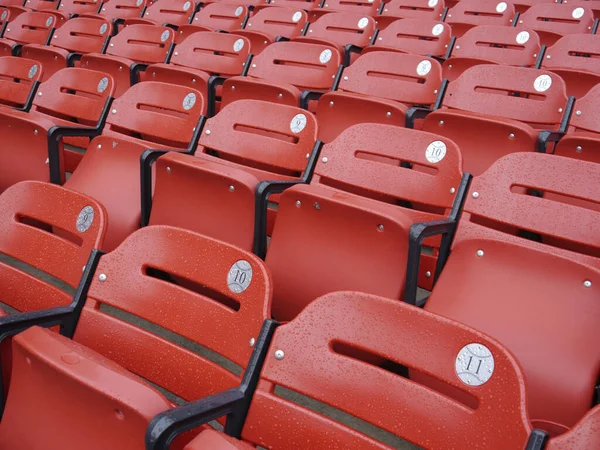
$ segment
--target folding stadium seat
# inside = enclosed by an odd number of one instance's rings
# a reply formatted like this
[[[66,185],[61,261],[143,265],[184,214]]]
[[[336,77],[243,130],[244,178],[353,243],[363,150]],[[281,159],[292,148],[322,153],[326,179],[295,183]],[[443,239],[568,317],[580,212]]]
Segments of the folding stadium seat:
[[[98,14],[86,14],[87,17],[99,16],[103,17],[115,23],[115,25],[119,24],[122,25],[125,20],[132,18],[140,18],[148,3],[148,0],[111,0],[107,2],[104,2]]]
[[[248,365],[255,344],[259,348],[274,327],[268,319],[271,294],[271,280],[263,262],[251,254],[224,243],[184,230],[168,227],[148,227],[133,234],[115,251],[100,258],[87,295],[79,299],[83,309],[72,340],[39,327],[31,327],[14,338],[13,377],[0,430],[2,448],[57,448],[98,450],[113,449],[143,450],[145,430],[153,416],[175,407],[155,386],[159,387],[186,401],[193,401],[238,385],[241,380],[240,372]],[[143,322],[153,324],[152,332],[142,326]],[[130,323],[129,317],[136,317],[138,322]],[[201,346],[211,353],[195,350]],[[216,363],[213,355],[221,357]]]
[[[43,65],[44,69],[42,81],[46,80],[59,70],[68,66],[72,67],[76,65],[83,54],[92,53],[103,53],[106,49],[111,33],[112,24],[107,19],[87,18],[81,18],[69,19],[64,26],[54,32],[49,46],[37,44],[29,44],[22,46],[21,55],[38,61]]]
[[[450,24],[452,28],[452,35],[458,37],[462,36],[468,30],[478,26],[485,25],[510,26],[515,16],[515,6],[510,2],[500,1],[460,0],[455,7],[450,8],[447,14],[446,22]]]
[[[528,406],[534,426],[555,434],[566,431],[577,423],[592,406],[600,368],[600,347],[589,344],[600,340],[600,306],[597,301],[596,287],[600,281],[600,240],[596,229],[600,219],[600,165],[558,156],[532,152],[508,155],[497,161],[482,175],[474,178],[451,253],[425,308],[430,311],[479,329],[505,345],[517,358],[524,370],[529,390]],[[537,195],[524,195],[517,187],[535,189]]]
[[[583,97],[592,88],[600,82],[600,65],[598,58],[600,54],[600,36],[592,34],[573,34],[561,38],[551,47],[547,49],[542,64],[542,68],[549,70],[559,75],[566,83],[568,95],[572,95],[578,98]]]
[[[342,130],[357,123],[381,123],[401,126],[405,126],[407,109],[412,106],[431,107],[435,101],[442,82],[442,66],[434,59],[416,55],[380,51],[362,55],[350,66],[344,70],[343,75],[336,90],[327,93],[320,97],[316,113],[319,123],[319,139],[324,142],[330,142],[336,138]]]
[[[50,10],[54,10],[58,9],[58,6],[60,2],[59,0],[25,0],[24,7],[37,11]]]
[[[568,1],[563,0],[562,4],[563,3],[567,3],[571,5],[581,6],[586,7],[592,10],[596,19],[600,18],[600,0],[566,0]]]
[[[64,19],[68,20],[70,16],[74,15],[95,14],[99,12],[102,3],[98,0],[61,0],[58,10],[58,13],[65,16]],[[54,11],[53,14],[57,14]]]
[[[124,21],[125,26],[136,24],[161,25],[170,25],[176,27],[190,23],[195,11],[195,3],[190,0],[162,0],[147,7],[143,14],[143,18],[129,18]]]
[[[405,19],[405,18],[432,21],[443,21],[443,14],[445,7],[444,0],[393,0],[383,3],[383,7],[380,11],[380,15],[376,17],[378,30],[384,30],[393,22],[400,18]]]
[[[306,11],[280,7],[268,7],[261,10],[247,20],[245,29],[233,30],[234,33],[247,38],[251,43],[252,53],[256,55],[260,54],[265,48],[274,42],[282,40],[288,40],[295,37],[300,36],[308,21],[308,17]]]
[[[549,46],[553,45],[559,38],[565,35],[583,33],[590,33],[594,24],[594,17],[591,9],[577,5],[563,4],[535,4],[519,17],[517,28],[532,29],[538,33],[542,44]]]
[[[186,155],[170,152],[159,157],[156,163],[154,183],[146,181],[141,191],[148,190],[143,207],[143,224],[158,225],[169,225],[186,228],[233,244],[247,250],[252,250],[255,244],[255,192],[260,181],[277,180],[287,183],[295,183],[309,178],[320,144],[316,143],[317,125],[313,115],[296,107],[253,100],[240,100],[225,107],[215,117],[208,119],[194,155]],[[143,164],[142,180],[152,177],[152,168],[147,164]],[[275,211],[270,210],[268,214],[272,223]],[[270,202],[276,203],[277,199],[271,197]],[[153,200],[151,188],[155,185]]]
[[[236,29],[244,28],[247,20],[249,12],[246,6],[216,2],[210,3],[202,7],[195,15],[190,25],[179,25],[175,42],[179,44],[185,40],[189,35],[198,31],[212,31],[231,32]]]
[[[360,52],[369,45],[375,35],[376,28],[375,21],[372,17],[364,16],[353,13],[330,13],[323,16],[313,23],[309,25],[308,29],[304,35],[293,39],[295,41],[316,43],[333,46],[337,46],[340,53],[344,55],[344,64],[349,65],[351,61],[351,54]]]
[[[342,56],[335,47],[318,44],[294,42],[278,42],[268,46],[260,55],[254,57],[245,77],[233,77],[226,80],[223,86],[222,101],[222,107],[236,100],[243,99],[255,99],[287,104],[293,106],[307,106],[311,96],[317,96],[331,88],[342,63]]]
[[[550,3],[558,3],[558,0],[514,0],[510,3],[513,3],[517,12],[522,15],[531,7],[538,4],[546,5]],[[571,3],[571,1],[563,1],[563,3]]]
[[[3,36],[0,40],[0,56],[8,56],[13,55],[18,56],[22,45],[27,44],[36,44],[47,45],[51,38],[56,22],[55,17],[45,12],[25,12],[12,20],[7,26]]]
[[[34,98],[43,70],[41,65],[36,61],[30,60],[23,58],[8,56],[0,57],[0,105],[2,105],[24,110],[28,110]]]
[[[448,218],[447,223],[452,224],[465,192],[467,174],[462,175],[460,151],[453,142],[433,134],[389,125],[368,123],[356,125],[343,131],[335,141],[323,146],[310,184],[299,183],[284,190],[279,201],[277,216],[265,260],[271,271],[274,282],[273,317],[277,320],[290,320],[315,298],[326,293],[349,289],[399,299],[403,298],[405,274],[407,269],[409,231],[413,223]],[[435,271],[435,257],[425,255],[421,265],[422,283],[426,282]],[[266,246],[265,236],[259,236],[257,254],[262,255]],[[275,185],[261,188],[267,193],[279,192],[287,187]],[[440,248],[439,236],[427,241],[427,246]],[[257,208],[263,216],[267,201],[263,198]]]
[[[600,127],[598,123],[598,105],[600,105],[600,85],[597,85],[589,91],[587,95],[577,100],[575,107],[575,111],[571,118],[570,124],[572,131],[567,132],[565,136],[559,141],[555,149],[555,154],[593,162],[600,163]]]
[[[114,86],[111,78],[104,73],[78,68],[67,68],[58,72],[38,88],[31,110],[27,112],[4,108],[0,109],[0,128],[3,138],[0,144],[0,151],[4,162],[0,167],[0,193],[18,181],[29,180],[52,181],[57,184],[65,181],[65,171],[73,171],[81,159],[81,154],[63,149],[63,138],[70,135],[68,130],[73,129],[81,136],[93,137],[100,134],[107,115]]]
[[[429,114],[423,124],[423,130],[442,135],[456,142],[460,149],[463,157],[463,169],[476,176],[484,172],[494,161],[507,154],[517,152],[546,151],[546,145],[555,139],[549,131],[560,131],[566,129],[566,121],[570,115],[572,101],[567,99],[564,83],[560,77],[550,72],[539,70],[497,65],[478,65],[468,69],[447,87],[441,108]]]
[[[321,0],[272,0],[266,5],[260,5],[254,8],[255,10],[259,10],[270,5],[280,6],[285,7],[296,9],[302,9],[308,11],[318,7],[321,3]]]
[[[366,48],[363,53],[382,50],[387,51],[397,51],[405,53],[411,53],[423,55],[430,55],[436,57],[442,57],[447,53],[451,40],[451,27],[447,24],[431,20],[409,19],[400,19],[392,22],[383,30],[379,32],[373,45]]]
[[[444,77],[452,82],[468,68],[480,64],[500,64],[525,67],[535,67],[542,51],[537,33],[531,30],[525,30],[504,26],[479,26],[469,30],[455,43],[450,56],[443,64]]]
[[[235,34],[199,31],[192,34],[182,43],[177,45],[169,64],[156,64],[149,66],[144,75],[144,79],[188,86],[198,90],[205,95],[207,102],[207,108],[209,116],[214,116],[217,91],[218,85],[223,83],[226,77],[241,75],[250,60],[250,42],[245,38]]]
[[[205,100],[201,93],[188,87],[148,81],[134,85],[122,96],[113,102],[102,134],[91,141],[80,164],[64,185],[68,188],[85,193],[101,202],[108,210],[109,224],[103,250],[108,251],[113,249],[140,226],[140,157],[146,149],[174,149],[183,152],[193,152],[202,126],[201,114],[205,107]]]
[[[5,29],[11,18],[11,14],[9,10],[6,7],[0,6],[0,36],[2,36],[5,30]]]
[[[363,16],[369,16],[373,17],[377,16],[380,7],[383,3],[382,0],[369,0],[365,3],[364,0],[326,0],[321,7],[314,8],[309,11],[311,23],[329,12],[348,12],[357,14]]]
[[[399,437],[427,449],[463,448],[480,448],[483,442],[490,448],[544,448],[546,436],[533,428],[527,417],[527,385],[518,362],[503,346],[484,334],[459,323],[389,299],[356,292],[337,292],[317,299],[293,321],[276,328],[265,357],[257,389],[252,394],[239,388],[218,394],[197,403],[192,424],[205,423],[213,417],[228,413],[234,415],[228,435],[206,428],[184,450],[225,450],[263,448],[278,450],[296,448],[396,449],[413,447]],[[596,407],[568,436],[550,439],[548,449],[579,450],[595,448],[600,441],[600,435],[594,431],[600,424],[600,407]],[[154,419],[146,435],[148,450],[165,450],[166,442],[184,428],[184,423],[171,410]],[[406,366],[435,376],[443,385],[461,392],[472,401],[468,404],[450,398],[402,374]],[[239,401],[252,396],[250,407],[243,423],[239,423]],[[383,367],[373,363],[373,358],[385,361]],[[173,422],[172,428],[166,431],[164,425]],[[352,417],[352,426],[344,419]]]
[[[92,53],[84,55],[81,60],[81,66],[89,69],[103,71],[113,76],[116,86],[115,97],[119,97],[131,86],[138,82],[140,72],[144,71],[148,65],[157,63],[168,62],[171,55],[174,44],[175,31],[167,27],[140,24],[127,26],[111,40],[105,54]]]

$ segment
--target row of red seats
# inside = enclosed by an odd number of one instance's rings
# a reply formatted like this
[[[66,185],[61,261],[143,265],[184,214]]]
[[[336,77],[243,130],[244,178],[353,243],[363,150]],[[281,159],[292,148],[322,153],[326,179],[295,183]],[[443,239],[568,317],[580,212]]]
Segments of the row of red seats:
[[[551,199],[506,192],[506,186],[516,183],[600,203],[597,186],[598,166],[549,155],[521,154],[504,158],[491,172],[474,181],[454,249],[425,310],[371,295],[345,292],[330,294],[316,300],[288,324],[279,326],[270,319],[270,304],[277,278],[259,258],[231,245],[176,228],[152,226],[134,233],[118,248],[105,256],[99,251],[107,224],[105,209],[92,198],[48,184],[29,182],[17,184],[0,196],[0,251],[73,286],[84,272],[74,298],[12,266],[0,262],[0,291],[7,304],[21,312],[2,318],[4,386],[9,392],[0,429],[0,448],[95,448],[140,449],[145,428],[147,449],[168,448],[253,448],[206,428],[190,444],[193,434],[176,435],[227,414],[226,433],[268,448],[347,446],[365,448],[387,448],[382,442],[312,410],[276,388],[284,388],[325,403],[426,448],[445,448],[455,442],[476,447],[483,439],[491,448],[530,448],[589,449],[598,445],[599,407],[589,410],[599,359],[588,343],[597,341],[598,310],[593,289],[600,279],[597,255],[600,245],[589,226],[599,213]],[[159,330],[166,330],[220,354],[239,368],[230,372],[213,360],[191,353]],[[509,214],[514,226],[542,233],[545,242],[537,243],[493,229],[490,221],[505,223]],[[190,403],[176,406],[142,378]],[[159,326],[151,333],[130,321],[134,316]],[[587,255],[563,247],[565,238],[588,248]],[[12,342],[12,376],[8,373],[7,338],[18,334]],[[485,330],[492,338],[438,314]],[[35,326],[60,326],[62,336]],[[542,310],[551,320],[531,320]],[[393,232],[389,220],[379,234]],[[329,213],[325,204],[317,213]],[[569,174],[578,173],[577,184]],[[551,256],[554,265],[543,264]],[[40,254],[38,248],[54,249]]]

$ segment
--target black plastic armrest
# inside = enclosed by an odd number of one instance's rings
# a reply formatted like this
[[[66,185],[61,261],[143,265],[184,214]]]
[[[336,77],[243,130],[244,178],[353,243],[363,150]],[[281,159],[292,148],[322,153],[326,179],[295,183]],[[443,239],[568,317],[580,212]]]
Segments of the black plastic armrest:
[[[275,38],[275,42],[285,42],[290,41],[290,38],[283,36],[278,36]]]
[[[423,119],[427,117],[432,111],[431,109],[420,107],[412,107],[407,110],[405,120],[405,128],[414,128],[414,125],[417,119]]]
[[[538,138],[537,151],[541,153],[547,153],[548,144],[558,142],[565,136],[566,132],[560,131],[555,131],[543,130],[539,132]]]
[[[244,401],[244,394],[239,388],[233,388],[172,409],[159,414],[151,422],[146,432],[146,450],[168,450],[172,441],[177,435],[209,422],[232,412]]]
[[[175,31],[177,31],[179,27],[176,25],[171,24],[167,23],[164,23],[163,26],[173,29]],[[188,24],[190,23],[188,20]]]
[[[141,199],[141,227],[146,227],[149,223],[152,205],[152,166],[159,157],[167,153],[172,150],[156,150],[148,149],[143,152],[140,158],[140,177]]]
[[[308,108],[310,101],[317,100],[325,93],[321,92],[308,90],[306,90],[302,92],[300,99],[300,107],[303,109],[308,110]]]
[[[80,60],[82,60],[81,59],[83,55],[79,53],[70,52],[67,57],[66,61],[68,67],[74,67],[76,62]]]
[[[13,56],[19,57],[21,54],[22,46],[24,45],[20,44],[14,44],[11,48],[12,57]]]
[[[139,82],[139,74],[147,69],[148,65],[149,64],[133,63],[130,68],[130,86],[132,86],[137,83]]]
[[[266,257],[267,241],[267,227],[268,199],[271,194],[281,193],[289,187],[299,184],[308,184],[311,180],[322,148],[324,144],[320,141],[316,141],[308,160],[306,168],[302,176],[299,180],[265,181],[258,184],[255,195],[255,222],[253,252],[262,259]]]
[[[409,304],[416,305],[418,281],[422,243],[425,238],[437,235],[448,235],[455,232],[457,222],[452,219],[441,219],[428,222],[416,223],[411,226],[410,230],[406,282],[404,297],[404,301]]]
[[[213,117],[216,112],[216,107],[217,95],[216,93],[217,87],[223,85],[226,79],[227,78],[218,75],[214,75],[209,78],[208,83],[207,113],[208,117]]]
[[[121,18],[117,18],[113,19],[113,29],[112,36],[116,36],[117,35],[119,26],[124,25],[125,20]]]
[[[25,102],[23,106],[14,108],[14,109],[20,111],[27,112],[29,111],[31,107],[39,86],[40,82],[39,81],[35,81],[32,85],[31,89]]]
[[[548,433],[542,430],[534,429],[531,433],[529,437],[528,441],[525,447],[525,450],[541,450],[545,448],[548,441],[549,437]]]
[[[50,182],[56,184],[61,184],[61,164],[59,148],[59,144],[62,138],[67,137],[87,137],[92,138],[100,135],[104,126],[113,99],[109,98],[105,104],[103,111],[101,113],[99,120],[95,127],[57,126],[51,127],[48,131],[48,160],[50,176]]]
[[[433,59],[437,61],[441,64],[442,64],[445,62],[446,58],[441,56],[431,55],[433,54],[427,54],[426,56]]]
[[[351,54],[354,53],[359,54],[362,52],[363,48],[355,45],[349,44],[347,44],[344,49],[344,56],[343,65],[346,67],[350,65],[351,61]]]
[[[259,380],[261,370],[275,330],[279,324],[273,320],[267,318],[262,326],[253,351],[239,387],[227,390],[175,408],[159,414],[153,418],[146,431],[145,441],[147,450],[168,450],[170,444],[177,435],[195,428],[227,414],[227,419],[224,431],[229,436],[240,438],[251,400]]]

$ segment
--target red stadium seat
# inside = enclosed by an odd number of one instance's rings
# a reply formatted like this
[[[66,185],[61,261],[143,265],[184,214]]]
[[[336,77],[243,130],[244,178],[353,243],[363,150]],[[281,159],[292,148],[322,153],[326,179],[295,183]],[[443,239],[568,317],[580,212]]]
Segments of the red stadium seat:
[[[176,39],[176,45],[184,41],[189,35],[198,31],[212,31],[231,32],[236,29],[244,28],[249,12],[246,6],[216,2],[202,7],[195,15],[190,25],[183,25],[178,28]]]
[[[255,242],[255,192],[259,183],[266,180],[299,181],[301,177],[308,177],[310,158],[317,137],[317,125],[314,116],[300,108],[251,100],[241,100],[228,105],[206,123],[195,156],[169,153],[157,159],[154,197],[149,223],[153,225],[171,225],[185,228],[229,242],[247,250],[252,250]],[[272,223],[274,211],[269,212]],[[270,202],[276,202],[277,198],[271,198]]]
[[[61,0],[58,10],[60,14],[71,15],[96,14],[99,10],[102,3],[98,0]]]
[[[66,22],[64,26],[54,32],[50,46],[35,44],[28,44],[22,47],[21,55],[38,61],[43,65],[44,69],[42,81],[46,80],[59,70],[68,66],[75,66],[82,54],[91,53],[102,53],[105,49],[112,31],[112,25],[107,19],[91,18],[75,18]]]
[[[312,8],[309,12],[311,22],[313,22],[324,15],[331,12],[349,12],[364,16],[369,16],[373,17],[377,16],[380,7],[382,3],[382,0],[369,0],[365,3],[364,0],[326,0],[322,5],[322,7]]]
[[[63,142],[56,132],[55,127],[77,127],[82,130],[87,130],[90,134],[79,134],[83,136],[93,136],[99,134],[108,110],[109,101],[114,90],[112,79],[104,73],[78,68],[67,68],[58,72],[39,87],[30,112],[0,108],[0,128],[4,137],[0,145],[0,150],[4,163],[0,167],[0,192],[19,181],[28,180],[52,181],[56,183],[64,182],[66,178],[65,171],[72,171],[81,159],[81,153],[63,149]],[[20,149],[17,153],[14,148]]]
[[[169,64],[156,64],[149,66],[144,75],[144,79],[182,85],[197,89],[206,96],[209,115],[214,115],[218,83],[222,84],[227,77],[242,75],[251,51],[249,40],[236,34],[201,31],[192,34],[182,43],[177,45]]]
[[[273,318],[285,321],[293,318],[316,297],[332,292],[349,289],[399,299],[403,298],[410,228],[413,223],[443,218],[452,207],[462,179],[460,151],[453,142],[433,134],[383,124],[358,124],[342,132],[335,141],[323,147],[310,184],[299,184],[286,189],[281,196],[274,229],[265,260],[271,271],[274,281]],[[434,271],[435,257],[428,256],[423,268],[423,281],[427,271]],[[430,242],[432,247],[439,247],[439,240]],[[412,169],[405,166],[412,163]]]
[[[590,33],[594,22],[593,12],[589,8],[578,5],[562,4],[535,4],[519,17],[518,28],[533,29],[539,36],[542,44],[549,46],[553,45],[560,37],[570,34],[585,33]]]
[[[515,7],[511,2],[501,1],[461,0],[453,7],[449,9],[446,20],[452,27],[452,35],[456,37],[462,36],[466,32],[474,27],[485,25],[510,26],[515,16]]]
[[[147,7],[142,18],[131,18],[125,19],[125,26],[136,24],[163,25],[171,25],[176,27],[189,24],[195,11],[195,3],[190,0],[162,0]]]
[[[263,324],[269,315],[271,280],[263,262],[253,255],[226,244],[184,230],[167,227],[149,227],[135,233],[113,252],[100,258],[73,340],[35,327],[27,330],[15,339],[14,350],[13,380],[0,430],[2,445],[8,448],[41,448],[48,439],[59,439],[69,429],[69,438],[60,443],[66,449],[143,449],[144,431],[153,416],[174,406],[155,386],[159,386],[186,401],[192,401],[238,385],[253,349],[252,341],[258,340]],[[182,345],[182,339],[211,350],[230,364],[225,366]],[[128,315],[155,324],[154,333],[128,322]],[[164,330],[178,336],[177,340],[165,335]],[[235,280],[240,274],[247,276],[243,282]],[[206,264],[207,254],[215,264]]]
[[[540,141],[540,130],[558,131],[567,109],[567,98],[564,83],[557,75],[547,71],[496,65],[478,65],[468,69],[448,87],[443,100],[443,108],[435,111],[428,115],[423,124],[423,130],[445,136],[458,144],[463,156],[463,169],[476,176],[484,172],[494,161],[507,154],[518,152],[545,151],[545,143]]]
[[[222,101],[222,107],[234,101],[241,99],[253,99],[269,101],[296,106],[300,104],[303,91],[325,92],[331,88],[336,74],[342,61],[342,56],[336,48],[324,45],[294,42],[278,42],[268,46],[262,53],[253,59],[246,77],[233,77],[226,80],[223,86]]]
[[[575,111],[571,119],[570,125],[572,129],[560,140],[555,149],[554,154],[582,160],[600,163],[600,127],[597,120],[598,114],[598,107],[600,104],[600,86],[596,85],[587,95],[577,100],[575,107]]]
[[[494,163],[482,176],[474,177],[450,257],[425,307],[430,311],[479,329],[497,339],[513,353],[524,369],[528,386],[528,407],[533,425],[554,434],[563,433],[575,425],[591,407],[600,366],[600,348],[588,344],[600,340],[600,308],[593,287],[600,283],[600,240],[594,226],[600,219],[600,188],[596,181],[600,175],[600,165],[557,156],[531,152],[508,155]],[[517,187],[535,189],[539,195],[525,195]],[[525,240],[526,233],[535,237]]]
[[[376,17],[378,29],[382,30],[386,29],[389,24],[401,18],[415,19],[429,21],[438,21],[442,20],[443,13],[445,6],[444,0],[392,0],[384,3],[381,11],[381,15]]]
[[[538,4],[546,5],[550,3],[557,3],[557,0],[513,0],[512,2],[515,6],[516,11],[521,14],[523,14],[531,7]],[[565,3],[571,3],[571,0],[569,0]]]
[[[103,249],[109,252],[140,226],[140,156],[147,148],[162,149],[175,149],[183,152],[189,151],[199,132],[199,121],[204,105],[204,97],[197,91],[186,87],[155,82],[143,82],[132,87],[120,98],[113,102],[102,135],[91,141],[81,162],[77,169],[64,185],[67,187],[85,193],[100,201],[107,209],[109,217],[109,226]],[[107,184],[106,179],[112,180]]]
[[[296,9],[302,9],[308,11],[312,9],[316,8],[320,5],[321,1],[319,0],[270,0],[268,5],[260,5],[254,8],[255,10],[259,10],[266,7],[275,6],[279,6]]]
[[[445,55],[451,41],[451,29],[449,25],[444,23],[434,21],[417,19],[402,19],[393,21],[385,30],[380,31],[374,45],[366,48],[363,53],[382,50],[387,51],[394,51],[441,57]]]
[[[443,64],[445,78],[452,82],[461,75],[467,68],[480,64],[500,64],[524,67],[534,67],[540,54],[541,48],[538,34],[531,30],[525,30],[504,26],[478,26],[467,31],[456,43],[449,58]]]
[[[247,23],[245,29],[233,30],[234,33],[247,38],[251,43],[251,47],[253,55],[258,55],[269,45],[284,37],[287,40],[301,35],[303,29],[308,21],[308,17],[306,11],[280,7],[268,7],[261,10],[250,18]]]
[[[320,98],[316,113],[319,121],[319,139],[324,142],[330,142],[336,138],[342,130],[358,123],[380,123],[404,126],[406,121],[405,115],[408,108],[417,105],[429,107],[435,102],[442,80],[440,64],[433,59],[421,56],[391,52],[373,52],[360,56],[352,65],[345,69],[337,90],[325,94]]]
[[[131,18],[139,18],[148,4],[148,0],[111,0],[103,3],[98,15],[106,18],[112,21],[122,21]]]
[[[81,66],[89,69],[103,71],[112,75],[116,86],[115,97],[119,97],[131,86],[139,81],[139,73],[144,70],[149,64],[160,63],[167,61],[174,43],[175,31],[170,28],[150,25],[131,25],[126,27],[114,37],[111,40],[105,54],[92,53],[84,55],[81,60]]]
[[[360,53],[363,49],[369,45],[375,33],[376,24],[374,18],[354,13],[330,13],[323,16],[310,25],[305,35],[293,39],[294,41],[315,43],[328,45],[337,47],[341,54],[345,55],[345,65],[349,65],[351,61],[351,53]]]
[[[25,44],[39,44],[44,45],[48,43],[51,37],[51,34],[56,23],[55,17],[45,12],[26,12],[13,19],[7,26],[3,36],[0,40],[0,56],[8,56],[13,55],[18,56],[21,46]]]
[[[36,61],[23,58],[8,56],[0,57],[0,105],[23,109],[28,109],[31,105],[43,71],[42,66]]]
[[[2,36],[4,32],[7,25],[11,19],[11,13],[9,9],[3,6],[0,6],[0,36]]]
[[[600,65],[598,58],[600,51],[600,36],[589,34],[574,34],[560,38],[552,47],[548,48],[543,59],[542,68],[553,72],[558,75],[565,81],[568,95],[572,95],[580,99],[592,88],[600,82]]]

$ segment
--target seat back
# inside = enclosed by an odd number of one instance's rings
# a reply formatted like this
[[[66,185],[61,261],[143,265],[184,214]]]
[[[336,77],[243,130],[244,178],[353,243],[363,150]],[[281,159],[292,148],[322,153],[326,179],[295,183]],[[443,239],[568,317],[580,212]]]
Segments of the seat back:
[[[160,63],[164,62],[171,46],[174,41],[175,33],[171,28],[151,25],[136,24],[127,26],[114,37],[112,38],[106,53],[112,55],[128,58],[138,62],[149,63]]]
[[[139,18],[148,3],[148,0],[111,0],[108,2],[103,3],[100,12],[102,16],[110,20],[118,18],[122,19]]]
[[[434,103],[442,80],[442,67],[436,60],[418,55],[379,51],[368,53],[359,57],[354,63],[344,70],[342,79],[339,84],[338,90],[394,100],[409,105],[430,105]]]
[[[316,140],[317,126],[315,117],[310,113],[300,108],[254,100],[239,100],[226,106],[215,116],[209,119],[204,127],[206,131],[201,136],[198,151],[216,153],[220,158],[246,166],[268,171],[280,175],[299,177],[304,171]]]
[[[114,101],[107,119],[104,133],[117,133],[135,138],[141,138],[146,141],[182,149],[186,149],[189,145],[195,128],[204,109],[204,97],[200,92],[183,86],[148,81],[136,84],[130,88],[118,99]]]
[[[32,109],[58,118],[69,120],[75,123],[95,126],[100,119],[105,108],[108,100],[114,93],[114,82],[111,76],[105,73],[81,68],[70,67],[58,71],[39,87],[33,103]]]
[[[51,42],[52,46],[83,54],[88,53],[102,53],[107,40],[111,36],[112,25],[108,19],[102,18],[90,18],[80,17],[68,20],[60,29],[54,32]]]
[[[452,58],[473,58],[508,65],[530,67],[534,66],[540,51],[540,42],[537,33],[531,30],[524,30],[511,27],[489,25],[491,26],[478,26],[467,31],[457,42],[452,52]]]
[[[365,49],[368,51],[374,51],[382,47],[403,52],[425,55],[441,56],[445,55],[451,39],[451,27],[446,23],[437,22],[432,20],[410,19],[394,20],[389,26],[380,32],[374,45]]]
[[[458,187],[462,177],[460,149],[451,140],[429,133],[389,125],[364,123],[355,125],[345,130],[333,141],[324,146],[317,163],[311,184],[327,186],[339,190],[399,205],[401,200],[436,207],[443,211],[451,209],[454,199],[453,190]],[[412,168],[402,167],[401,163],[410,163]]]
[[[543,44],[552,45],[560,36],[579,33],[590,33],[594,22],[594,16],[592,10],[586,7],[580,5],[562,4],[547,4],[534,4],[523,14],[519,18],[519,27],[523,27],[533,29],[539,34]]]
[[[96,276],[91,284],[86,304],[74,336],[75,340],[106,356],[126,369],[188,401],[203,397],[239,385],[239,372],[227,370],[213,360],[189,350],[190,346],[197,352],[198,344],[226,358],[239,368],[245,368],[252,351],[251,339],[257,339],[262,323],[270,316],[271,278],[263,262],[255,256],[234,246],[182,229],[163,226],[152,226],[136,231],[112,252],[100,258],[96,273],[106,276]],[[150,331],[141,327],[140,320],[153,325]],[[129,322],[131,317],[139,318],[135,325]],[[188,349],[180,343],[187,340]]]
[[[443,101],[443,105],[450,108],[513,119],[538,127],[558,128],[567,100],[565,84],[560,77],[550,72],[525,68],[496,65],[478,65],[468,69],[449,85]]]
[[[444,0],[392,0],[386,3],[380,17],[411,18],[423,20],[432,20],[436,21],[441,19],[442,14],[445,7]]]
[[[26,12],[16,17],[8,24],[3,37],[21,44],[38,44],[43,45],[47,43],[49,38],[50,33],[56,24],[56,18],[51,14],[44,12]]]
[[[560,38],[554,45],[547,49],[542,65],[542,68],[549,70],[564,68],[576,71],[585,71],[600,75],[600,35],[586,34],[572,34]]]
[[[277,42],[270,45],[253,59],[251,66],[248,72],[248,76],[275,82],[284,81],[300,88],[323,90],[329,89],[333,83],[333,79],[342,60],[341,56],[338,50],[330,46],[297,42]]]
[[[169,64],[198,69],[212,74],[229,75],[240,75],[243,71],[245,62],[250,52],[250,41],[246,38],[234,34],[211,32],[195,32],[177,46],[177,50],[171,59]]]
[[[4,6],[0,6],[0,32],[3,32],[4,27],[10,20],[10,10]]]
[[[11,186],[0,195],[0,254],[6,255],[73,287],[77,286],[82,274],[82,269],[87,263],[91,251],[101,247],[107,225],[107,216],[104,207],[90,197],[66,189],[56,185],[34,181],[25,181]],[[0,296],[2,302],[19,311],[37,310],[69,303],[71,299],[69,295],[52,285],[47,277],[34,276],[2,259],[0,263]]]
[[[96,14],[98,11],[101,3],[97,0],[61,0],[59,10],[61,13],[82,15],[83,14]]]
[[[32,90],[37,82],[41,79],[42,73],[42,67],[38,62],[30,59],[8,56],[0,57],[0,103],[12,107],[22,107],[28,100]]]
[[[249,12],[247,6],[215,2],[208,4],[201,8],[199,12],[193,18],[192,24],[197,26],[204,27],[217,31],[217,30],[230,32],[243,27],[243,23]]]
[[[24,6],[31,9],[36,11],[49,10],[56,10],[61,0],[26,0]]]
[[[308,20],[308,16],[305,10],[296,10],[291,8],[279,7],[268,7],[262,9],[248,20],[245,30],[265,33],[274,37],[281,36],[291,38],[299,36]]]
[[[152,20],[159,24],[169,24],[177,26],[188,24],[195,10],[194,3],[190,0],[162,0],[153,4],[147,8],[144,14],[144,19]]]
[[[456,239],[457,243],[464,239],[491,235],[496,236],[504,230],[523,230],[540,235],[546,249],[562,255],[567,255],[571,260],[600,266],[600,235],[595,231],[600,219],[600,185],[594,181],[600,177],[600,164],[553,155],[534,153],[513,153],[498,160],[483,174],[473,179],[464,211],[470,215],[462,220],[471,226],[460,226]],[[523,194],[525,188],[533,189],[541,193],[541,197]],[[543,245],[514,236],[521,245]]]
[[[571,118],[570,125],[579,131],[586,131],[600,134],[600,124],[597,119],[598,110],[600,103],[600,85],[596,85],[583,97],[577,100],[574,113]]]
[[[322,6],[323,13],[327,13],[331,11],[342,12],[352,12],[364,16],[369,16],[374,17],[378,15],[378,11],[382,1],[380,0],[369,0],[368,2],[364,2],[364,0],[327,0]],[[310,12],[315,13],[320,13],[319,8],[315,8]]]
[[[476,26],[487,25],[510,26],[515,15],[515,8],[513,4],[509,2],[503,1],[496,2],[492,1],[470,0],[460,0],[454,7],[450,8],[447,17],[447,22],[451,25],[454,36],[460,36],[469,29]]]
[[[532,429],[527,419],[525,381],[516,359],[498,343],[482,333],[445,318],[394,300],[356,292],[336,292],[315,300],[295,319],[276,330],[264,364],[258,389],[254,395],[242,434],[245,440],[269,448],[289,448],[293,447],[383,449],[399,448],[354,430],[331,415],[326,416],[299,404],[292,396],[274,388],[281,387],[314,399],[424,448],[477,448],[482,442],[499,443],[508,448],[524,448]],[[393,367],[406,367],[434,378],[439,383],[472,399],[476,407],[466,405],[404,376]],[[277,428],[264,417],[277,416]],[[278,432],[279,425],[290,432]],[[441,340],[446,345],[434,345]]]
[[[323,39],[342,46],[349,44],[361,47],[368,47],[376,27],[375,21],[372,17],[364,16],[354,13],[345,12],[335,13],[326,14],[310,25],[306,36],[313,39]]]

